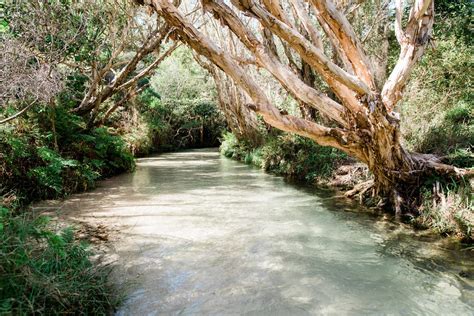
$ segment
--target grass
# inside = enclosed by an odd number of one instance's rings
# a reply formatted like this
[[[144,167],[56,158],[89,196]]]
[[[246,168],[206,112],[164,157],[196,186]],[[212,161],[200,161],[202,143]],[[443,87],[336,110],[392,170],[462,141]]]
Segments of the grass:
[[[74,229],[68,228],[57,231],[53,229],[49,218],[44,216],[35,216],[28,212],[19,213],[5,207],[0,207],[0,315],[23,315],[34,314],[45,315],[84,314],[101,315],[110,314],[117,302],[112,290],[107,283],[108,269],[93,263],[90,259],[92,253],[87,245],[74,239]]]
[[[419,210],[419,216],[413,219],[413,224],[418,227],[429,228],[442,235],[454,235],[459,239],[468,242],[474,241],[474,202],[472,198],[472,192],[469,184],[463,187],[447,188],[438,184],[433,185],[432,190],[425,190],[423,197],[423,204]]]

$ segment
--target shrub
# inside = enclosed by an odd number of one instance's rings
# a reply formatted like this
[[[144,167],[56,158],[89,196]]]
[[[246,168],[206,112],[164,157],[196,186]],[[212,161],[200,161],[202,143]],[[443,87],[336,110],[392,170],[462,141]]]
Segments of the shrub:
[[[334,148],[321,146],[310,140],[299,136],[288,134],[270,135],[261,147],[257,148],[253,148],[244,142],[239,141],[232,133],[224,133],[220,151],[224,156],[242,161],[249,164],[253,164],[275,174],[282,175],[291,178],[311,182],[329,177],[334,169],[344,160],[346,159],[346,155]]]
[[[24,212],[20,215],[14,215],[12,210],[0,206],[0,314],[39,314],[52,315],[81,313],[86,314],[108,314],[116,302],[106,282],[108,270],[93,265],[89,258],[91,254],[86,245],[74,240],[74,232],[70,227],[57,232],[52,230],[49,226],[49,218],[43,216],[37,217],[28,212]]]
[[[253,149],[244,142],[238,140],[236,136],[230,132],[224,132],[222,136],[221,141],[220,151],[224,156],[238,160],[243,161],[245,156]]]
[[[186,148],[213,147],[218,145],[218,139],[225,125],[223,118],[214,101],[203,98],[185,99],[187,98],[173,99],[169,98],[162,100],[160,95],[156,93],[153,89],[149,88],[137,98],[138,113],[137,120],[142,122],[134,126],[134,130],[127,131],[124,136],[128,141],[132,140],[126,134],[137,135],[135,139],[139,139],[143,142],[149,142],[151,146],[148,151],[167,151]],[[141,131],[141,136],[136,132],[137,128]]]
[[[93,187],[97,178],[109,176],[132,169],[134,165],[133,157],[127,150],[125,142],[118,136],[113,134],[105,128],[86,129],[81,118],[71,114],[62,107],[54,110],[56,135],[52,135],[49,116],[51,114],[44,111],[32,115],[25,120],[19,120],[1,127],[0,138],[0,194],[15,194],[17,198],[26,203],[34,200],[59,197],[73,192],[85,190]]]
[[[423,199],[423,204],[420,210],[419,216],[413,220],[416,226],[432,229],[438,233],[446,235],[455,235],[459,238],[468,241],[474,240],[474,203],[472,199],[472,194],[469,184],[463,187],[457,186],[441,185],[438,183],[424,188]]]
[[[321,146],[311,140],[297,135],[284,134],[274,138],[266,143],[262,150],[262,159],[263,163],[262,167],[266,170],[292,178],[312,182],[318,179],[327,178],[339,163],[346,158],[346,155],[334,148]]]

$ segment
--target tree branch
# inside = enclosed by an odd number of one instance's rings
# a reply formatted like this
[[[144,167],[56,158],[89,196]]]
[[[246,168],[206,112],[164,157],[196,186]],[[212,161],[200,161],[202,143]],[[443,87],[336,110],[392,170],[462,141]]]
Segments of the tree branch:
[[[419,59],[423,54],[431,38],[432,29],[434,20],[434,1],[430,0],[416,0],[412,8],[409,20],[405,30],[398,29],[401,27],[401,5],[398,1],[397,15],[395,24],[398,30],[397,37],[401,45],[401,49],[398,61],[384,86],[381,93],[383,102],[389,110],[393,110],[398,101],[402,98],[402,94],[411,72]]]
[[[15,119],[20,116],[27,111],[35,104],[38,99],[37,97],[35,100],[30,103],[21,110],[13,115],[4,119],[0,120],[0,124],[4,124]]]
[[[354,72],[371,90],[375,90],[375,84],[368,60],[358,39],[351,25],[345,16],[339,11],[331,0],[306,0],[311,2],[317,11],[317,18],[321,25],[327,24],[328,28],[323,28],[329,37],[336,39],[345,56],[352,66]]]
[[[181,35],[181,39],[185,42],[199,54],[207,58],[220,68],[232,78],[236,84],[243,88],[256,104],[248,105],[253,110],[262,115],[263,119],[269,124],[284,131],[291,132],[310,138],[322,145],[331,146],[347,151],[346,147],[340,143],[338,139],[330,134],[334,129],[329,128],[316,123],[304,120],[293,116],[280,114],[277,108],[272,105],[268,99],[265,93],[258,84],[254,82],[244,69],[235,62],[224,52],[186,20],[173,4],[165,0],[152,0],[152,4],[155,9],[170,25],[174,26]]]
[[[168,48],[165,52],[152,63],[138,74],[128,81],[115,89],[119,90],[126,89],[135,83],[142,78],[146,76],[153,70],[165,59],[176,49],[180,46],[179,42],[176,41],[172,46]]]
[[[311,21],[309,16],[305,10],[303,6],[302,0],[290,0],[291,3],[296,13],[296,14],[301,21],[305,29],[308,33],[310,38],[315,46],[320,49],[323,50],[323,43],[321,39],[321,37],[318,31],[314,26]]]
[[[324,52],[316,47],[297,31],[289,27],[274,16],[269,13],[264,7],[254,3],[251,7],[246,9],[251,11],[258,19],[262,24],[288,43],[301,57],[301,58],[320,74],[343,103],[351,112],[357,113],[363,110],[362,106],[359,101],[356,94],[371,95],[369,87],[356,77],[346,72],[330,60],[324,53]]]
[[[205,7],[220,18],[255,56],[259,64],[266,69],[297,99],[312,106],[320,111],[325,115],[343,126],[348,125],[342,117],[343,111],[343,107],[339,104],[306,84],[292,71],[281,63],[271,49],[265,49],[264,45],[248,30],[229,7],[220,1],[207,1]]]
[[[395,34],[398,42],[401,44],[405,41],[405,37],[404,32],[402,27],[403,7],[403,0],[396,0],[395,3],[395,10],[396,8],[395,15]]]

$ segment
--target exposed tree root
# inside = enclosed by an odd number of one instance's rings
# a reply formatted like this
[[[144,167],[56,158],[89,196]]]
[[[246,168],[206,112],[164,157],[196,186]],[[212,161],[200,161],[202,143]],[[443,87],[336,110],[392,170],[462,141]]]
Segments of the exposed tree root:
[[[358,195],[362,203],[362,198],[367,191],[374,188],[374,180],[372,179],[358,184],[354,186],[354,188],[350,190],[345,193],[345,196],[350,198],[354,198]]]

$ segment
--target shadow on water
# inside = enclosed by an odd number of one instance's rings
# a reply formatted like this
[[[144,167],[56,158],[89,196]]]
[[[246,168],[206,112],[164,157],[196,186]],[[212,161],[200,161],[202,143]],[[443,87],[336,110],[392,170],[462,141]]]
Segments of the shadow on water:
[[[187,152],[171,153],[139,159],[135,174],[126,174],[103,181],[97,190],[75,195],[64,201],[42,204],[42,209],[61,208],[59,214],[69,219],[95,224],[103,224],[114,229],[116,237],[109,245],[108,258],[116,267],[111,279],[118,285],[131,284],[126,290],[128,297],[118,315],[167,314],[259,314],[284,315],[325,314],[423,314],[468,315],[473,312],[473,263],[471,250],[461,251],[454,244],[423,232],[414,232],[405,225],[359,207],[330,191],[289,183],[282,178],[269,175],[257,169],[220,157],[216,151],[194,150]]]

